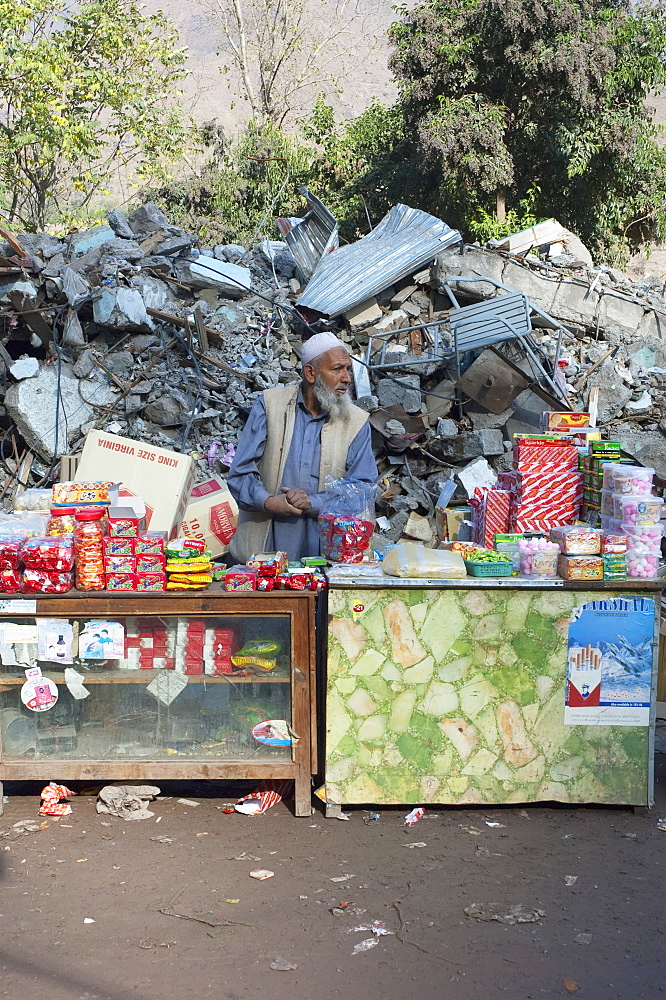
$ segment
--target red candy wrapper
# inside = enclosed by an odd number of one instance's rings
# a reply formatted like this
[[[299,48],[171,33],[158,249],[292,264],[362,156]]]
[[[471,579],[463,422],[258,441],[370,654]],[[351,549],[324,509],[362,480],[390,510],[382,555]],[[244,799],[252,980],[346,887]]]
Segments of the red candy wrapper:
[[[148,531],[139,534],[135,541],[137,555],[148,554],[164,554],[167,540],[166,532],[162,531]]]
[[[137,555],[136,560],[136,571],[143,573],[157,573],[164,570],[165,564],[165,555],[158,553],[142,553]]]
[[[367,549],[374,530],[374,522],[362,518],[323,514],[319,516],[320,530],[320,548],[322,555],[332,561],[348,563],[354,563],[361,562]]]
[[[18,569],[21,558],[21,552],[22,540],[5,538],[7,539],[0,539],[0,570],[14,570]]]
[[[106,556],[135,556],[135,546],[138,545],[138,539],[122,537],[105,537],[102,539],[104,554]]]
[[[39,811],[39,816],[52,816],[59,817],[66,816],[72,813],[72,807],[67,803],[60,802],[61,799],[67,798],[77,794],[65,786],[51,782],[41,791],[41,805]]]
[[[21,592],[26,593],[65,594],[73,587],[73,573],[59,573],[46,570],[27,568],[23,572],[21,578]]]
[[[15,593],[20,591],[21,587],[21,572],[17,569],[4,569],[0,571],[0,592],[5,593]]]
[[[104,557],[104,569],[106,574],[115,573],[134,573],[137,569],[137,561],[134,556],[124,555],[115,555]]]
[[[21,550],[21,558],[26,568],[59,573],[70,571],[74,564],[74,549],[71,537],[37,537],[27,539],[23,542]]]

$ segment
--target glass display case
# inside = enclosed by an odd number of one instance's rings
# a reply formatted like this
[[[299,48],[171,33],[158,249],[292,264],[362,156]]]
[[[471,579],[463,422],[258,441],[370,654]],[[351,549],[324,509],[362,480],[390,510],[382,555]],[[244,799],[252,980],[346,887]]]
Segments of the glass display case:
[[[0,716],[0,780],[43,780],[197,778],[294,779],[297,815],[309,815],[314,681],[314,595],[303,593],[252,594],[244,596],[206,591],[205,596],[164,594],[95,595],[0,602]]]

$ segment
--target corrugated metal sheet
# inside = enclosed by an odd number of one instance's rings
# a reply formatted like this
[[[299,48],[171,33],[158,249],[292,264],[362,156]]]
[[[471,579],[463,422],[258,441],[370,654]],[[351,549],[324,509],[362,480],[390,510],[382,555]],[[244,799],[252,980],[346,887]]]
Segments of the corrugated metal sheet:
[[[302,187],[297,190],[306,199],[308,211],[304,218],[278,218],[277,225],[296,261],[305,282],[310,279],[323,256],[338,248],[338,229],[336,219],[320,200],[310,193],[306,187]]]
[[[432,261],[443,250],[463,241],[460,232],[452,229],[444,222],[424,212],[397,203],[371,232],[356,243],[344,246],[322,258],[297,304],[331,317],[340,315]]]

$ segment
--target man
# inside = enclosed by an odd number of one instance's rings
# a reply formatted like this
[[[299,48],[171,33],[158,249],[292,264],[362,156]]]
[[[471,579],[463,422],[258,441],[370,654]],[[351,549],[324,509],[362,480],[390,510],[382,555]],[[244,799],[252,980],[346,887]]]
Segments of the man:
[[[351,359],[345,345],[330,332],[315,335],[303,344],[301,356],[302,378],[300,385],[287,385],[265,391],[255,402],[240,438],[236,454],[226,482],[239,507],[238,526],[230,545],[232,557],[242,564],[253,554],[265,551],[286,551],[290,560],[319,554],[318,515],[321,509],[326,476],[373,484],[377,481],[377,469],[372,450],[368,414],[353,404],[348,394],[351,378]]]

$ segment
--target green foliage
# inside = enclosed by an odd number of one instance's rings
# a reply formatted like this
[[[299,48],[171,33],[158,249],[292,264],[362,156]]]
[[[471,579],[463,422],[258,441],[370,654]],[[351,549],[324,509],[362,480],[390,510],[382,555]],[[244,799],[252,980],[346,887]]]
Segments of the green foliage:
[[[432,0],[411,10],[400,9],[401,19],[389,31],[394,48],[392,66],[399,80],[406,133],[419,150],[421,174],[439,169],[439,181],[429,190],[428,205],[454,225],[480,233],[487,230],[497,191],[505,192],[514,219],[520,223],[526,212],[521,204],[532,190],[528,214],[540,218],[555,215],[599,251],[609,254],[624,252],[646,240],[666,236],[666,154],[654,144],[657,133],[646,105],[647,95],[666,81],[663,57],[666,15],[661,3],[612,0]]]
[[[167,97],[184,73],[185,51],[177,46],[177,34],[161,14],[145,17],[137,0],[84,0],[75,6],[65,0],[0,0],[0,189],[8,219],[30,229],[42,228],[49,216],[89,204],[117,168],[132,169],[140,182],[164,174],[167,161],[181,154],[189,130],[179,111],[168,104]]]
[[[512,209],[507,212],[504,220],[500,222],[495,214],[488,213],[481,205],[476,210],[475,214],[469,219],[468,230],[475,239],[483,243],[489,240],[502,238],[536,225],[540,220],[533,212],[533,206],[540,193],[539,188],[535,186],[528,191],[525,198],[520,200],[518,209]]]

